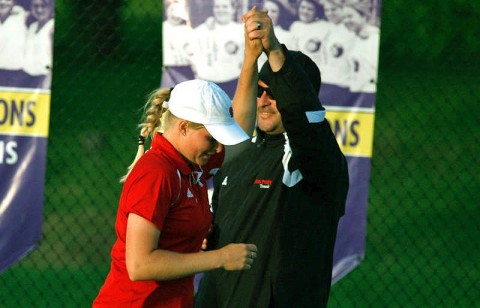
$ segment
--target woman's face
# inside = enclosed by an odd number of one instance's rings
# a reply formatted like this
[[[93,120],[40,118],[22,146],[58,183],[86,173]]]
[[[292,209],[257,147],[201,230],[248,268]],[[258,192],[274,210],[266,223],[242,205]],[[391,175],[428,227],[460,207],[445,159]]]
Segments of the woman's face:
[[[175,3],[175,2],[171,4],[170,5],[167,10],[167,19],[170,24],[175,25],[180,25],[184,23],[185,21],[182,17],[182,13],[183,15],[184,11],[181,4],[179,3]]]
[[[346,27],[352,31],[356,32],[360,30],[366,21],[364,17],[362,17],[360,13],[354,9],[350,7],[345,7],[344,10],[344,17],[343,21]]]
[[[317,14],[314,4],[309,1],[301,1],[298,10],[298,16],[300,21],[307,23],[313,22],[316,18],[316,14]]]
[[[273,26],[278,24],[278,20],[280,16],[280,9],[276,3],[269,1],[265,1],[264,5],[264,9],[268,10],[268,14],[272,21]]]
[[[232,21],[233,21],[234,17],[235,9],[231,0],[215,0],[214,3],[213,10],[213,14],[216,22],[220,24],[227,24]]]
[[[221,150],[221,144],[213,138],[206,128],[194,129],[188,129],[185,138],[185,148],[182,152],[182,154],[185,158],[191,162],[201,166],[206,164],[212,156]]]
[[[14,1],[12,0],[0,0],[0,18],[3,18],[1,19],[8,17],[14,5]]]
[[[329,1],[325,1],[324,4],[324,13],[327,19],[332,22],[336,24],[340,23],[343,19],[342,7],[336,4]]]
[[[31,5],[31,12],[34,17],[39,21],[44,21],[50,19],[52,16],[52,9],[48,2],[43,0],[32,0]]]

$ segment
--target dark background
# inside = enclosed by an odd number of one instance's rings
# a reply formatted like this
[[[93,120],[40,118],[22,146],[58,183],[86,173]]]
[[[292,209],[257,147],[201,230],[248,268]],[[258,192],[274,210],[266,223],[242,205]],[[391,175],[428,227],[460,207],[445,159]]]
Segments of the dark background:
[[[479,147],[480,47],[479,32],[480,2],[459,0],[445,1],[388,0],[383,4],[381,20],[381,42],[374,145],[371,176],[365,262],[333,286],[329,307],[480,307],[480,261],[479,228]],[[115,238],[113,226],[121,187],[117,180],[124,174],[136,151],[137,124],[146,95],[161,83],[161,36],[162,2],[150,0],[136,1],[108,0],[101,1],[57,0],[51,115],[46,178],[43,236],[38,248],[0,275],[0,307],[89,307],[105,278],[110,263],[109,252]]]

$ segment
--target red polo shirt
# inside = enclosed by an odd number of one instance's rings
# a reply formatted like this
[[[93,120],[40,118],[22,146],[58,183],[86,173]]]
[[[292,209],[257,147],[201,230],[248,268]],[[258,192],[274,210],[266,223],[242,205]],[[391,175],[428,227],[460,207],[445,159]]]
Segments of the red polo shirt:
[[[129,279],[125,262],[125,247],[126,232],[128,213],[134,213],[141,216],[155,224],[161,232],[158,248],[183,253],[199,252],[203,240],[207,235],[212,219],[207,192],[208,188],[206,181],[220,166],[223,161],[224,155],[223,151],[211,158],[205,166],[191,168],[169,142],[157,133],[150,148],[136,164],[127,179],[123,187],[115,226],[117,235],[117,239],[112,249],[111,254],[112,259],[110,271],[103,286],[93,304],[94,307],[192,307],[194,290],[193,280],[194,276],[165,281],[141,281],[133,282]]]

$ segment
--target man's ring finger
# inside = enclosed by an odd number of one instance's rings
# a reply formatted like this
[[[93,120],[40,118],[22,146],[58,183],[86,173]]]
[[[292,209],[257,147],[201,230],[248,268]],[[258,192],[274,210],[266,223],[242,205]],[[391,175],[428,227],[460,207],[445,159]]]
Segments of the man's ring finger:
[[[262,23],[259,21],[255,22],[257,23],[257,30],[260,30],[262,27]]]

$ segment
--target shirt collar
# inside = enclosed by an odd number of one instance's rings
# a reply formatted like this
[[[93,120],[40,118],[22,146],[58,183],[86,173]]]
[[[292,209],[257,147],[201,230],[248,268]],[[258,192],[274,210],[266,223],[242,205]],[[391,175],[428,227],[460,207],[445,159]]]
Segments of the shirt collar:
[[[192,166],[188,164],[182,156],[173,146],[168,140],[164,138],[162,134],[156,133],[153,138],[151,146],[153,150],[157,150],[161,153],[165,155],[168,160],[175,166],[176,166],[181,173],[185,175],[189,175],[194,171],[196,171],[196,168],[192,168]]]

